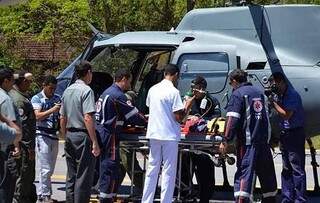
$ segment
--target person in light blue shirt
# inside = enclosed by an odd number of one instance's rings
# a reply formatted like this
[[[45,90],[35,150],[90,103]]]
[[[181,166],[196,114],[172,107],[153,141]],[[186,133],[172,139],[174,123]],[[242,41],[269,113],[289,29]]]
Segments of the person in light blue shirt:
[[[52,194],[51,181],[51,177],[54,171],[56,161],[58,152],[58,146],[59,116],[60,104],[61,102],[60,97],[54,94],[56,88],[57,82],[56,78],[50,75],[45,77],[43,84],[43,90],[39,93],[33,96],[31,101],[36,117],[36,145],[37,163],[39,170],[39,182],[37,190],[38,200],[44,202],[52,202],[51,196]]]

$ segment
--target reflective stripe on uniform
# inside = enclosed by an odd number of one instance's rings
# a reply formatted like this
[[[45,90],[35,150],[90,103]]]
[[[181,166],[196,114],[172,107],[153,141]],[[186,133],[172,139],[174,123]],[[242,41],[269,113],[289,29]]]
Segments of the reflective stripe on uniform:
[[[102,118],[101,123],[102,125],[105,121],[105,104],[109,96],[110,95],[106,95],[103,101],[102,106]]]
[[[101,121],[101,124],[106,124],[104,125],[108,124],[111,124],[116,118],[116,116],[114,116],[114,117],[108,120],[103,123]]]
[[[245,104],[246,116],[246,128],[245,132],[246,136],[246,145],[251,145],[251,138],[250,125],[251,115],[249,102],[248,95],[244,95]]]
[[[116,126],[123,126],[124,125],[124,121],[116,121]]]
[[[112,198],[116,196],[116,193],[107,193],[109,194],[101,192],[99,194],[100,199],[101,198]]]
[[[263,193],[262,196],[265,198],[271,197],[275,197],[277,195],[278,191],[276,190],[272,192]]]
[[[130,112],[125,115],[125,118],[128,119],[139,112],[137,108],[135,106],[135,108],[130,111]]]
[[[271,126],[269,116],[269,110],[267,101],[267,97],[265,95],[264,98],[264,102],[265,106],[266,114],[268,125],[268,138],[267,142],[269,143],[271,138]]]
[[[236,191],[238,192],[234,192],[234,197],[245,197],[250,199],[250,202],[253,202],[253,195],[251,195],[251,194],[244,191]]]
[[[257,177],[255,172],[253,172],[253,176],[251,184],[251,188],[250,192],[252,195],[255,186],[256,184],[256,179]]]
[[[235,112],[227,112],[226,116],[229,117],[227,116],[231,117],[240,118],[241,116],[239,113]]]

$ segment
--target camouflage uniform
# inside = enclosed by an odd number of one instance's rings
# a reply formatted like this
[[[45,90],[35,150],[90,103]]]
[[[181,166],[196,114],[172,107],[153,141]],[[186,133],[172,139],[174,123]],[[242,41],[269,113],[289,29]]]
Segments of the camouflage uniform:
[[[13,195],[15,187],[15,183],[17,175],[17,171],[15,158],[12,155],[13,147],[14,146],[2,139],[0,141],[0,203],[12,203]],[[0,88],[0,110],[1,114],[11,121],[16,122],[20,126],[20,121],[17,110],[11,98],[8,94],[4,89]]]
[[[15,104],[18,110],[22,124],[22,130],[21,153],[21,158],[17,162],[18,170],[18,174],[14,196],[13,202],[24,202],[29,203],[36,202],[37,198],[35,185],[33,183],[35,179],[35,140],[36,122],[36,118],[33,109],[32,105],[28,97],[16,89],[12,89],[9,93]]]

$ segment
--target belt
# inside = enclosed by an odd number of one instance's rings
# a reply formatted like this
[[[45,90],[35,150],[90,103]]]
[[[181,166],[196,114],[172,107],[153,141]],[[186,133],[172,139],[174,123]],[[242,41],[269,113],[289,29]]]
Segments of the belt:
[[[56,136],[51,136],[47,134],[41,133],[37,133],[37,136],[41,136],[46,137],[53,140],[58,140],[60,139]]]
[[[40,131],[42,131],[48,134],[56,134],[58,130],[53,128],[49,128],[43,127],[38,126],[36,129]]]
[[[72,132],[83,132],[88,134],[88,133],[87,129],[75,128],[71,127],[73,128],[67,128],[67,131]]]
[[[284,129],[280,130],[284,132],[289,132],[296,131],[304,128],[302,127],[296,127],[294,128]]]

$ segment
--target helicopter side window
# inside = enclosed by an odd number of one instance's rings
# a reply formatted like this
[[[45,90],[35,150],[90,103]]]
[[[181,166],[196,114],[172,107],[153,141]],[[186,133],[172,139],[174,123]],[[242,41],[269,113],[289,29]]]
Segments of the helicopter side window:
[[[178,89],[182,92],[186,92],[190,88],[190,84],[193,79],[198,75],[202,76],[207,80],[208,84],[207,91],[212,94],[217,94],[223,90],[226,86],[228,73],[229,69],[229,61],[227,53],[220,52],[212,53],[188,53],[181,55],[178,61],[178,65],[180,69],[180,77]]]
[[[226,86],[229,69],[229,63],[228,54],[220,52],[207,53],[187,53],[180,56],[178,61],[178,65],[180,69],[180,78],[178,84],[178,88],[182,94],[186,93],[190,89],[191,81],[198,76],[203,76],[206,80],[208,85],[206,89],[211,96],[217,103],[217,115],[220,115],[221,110],[220,108],[222,103],[223,97],[222,93]]]

